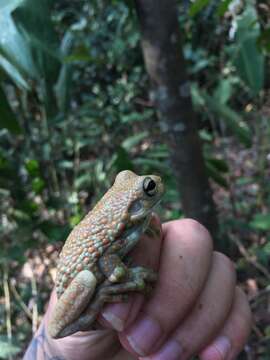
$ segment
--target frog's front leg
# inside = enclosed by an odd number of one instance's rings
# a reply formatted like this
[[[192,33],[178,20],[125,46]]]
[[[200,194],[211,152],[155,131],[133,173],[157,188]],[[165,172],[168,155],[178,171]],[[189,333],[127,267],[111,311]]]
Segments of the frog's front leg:
[[[133,281],[136,283],[135,288],[138,283],[142,283],[143,281],[150,282],[154,282],[157,277],[156,273],[151,269],[140,266],[129,268],[124,264],[119,256],[115,254],[105,254],[99,261],[99,269],[108,280],[103,284],[116,283],[120,283],[117,289],[121,289],[121,284],[124,290],[118,292],[124,292],[125,282],[131,283]]]
[[[58,300],[52,313],[51,317],[49,321],[48,330],[49,333],[52,338],[57,338],[62,337],[61,334],[64,329],[71,323],[76,319],[77,319],[88,304],[96,288],[96,284],[97,282],[96,278],[92,272],[88,270],[84,270],[79,272],[75,278],[70,283],[67,288]]]

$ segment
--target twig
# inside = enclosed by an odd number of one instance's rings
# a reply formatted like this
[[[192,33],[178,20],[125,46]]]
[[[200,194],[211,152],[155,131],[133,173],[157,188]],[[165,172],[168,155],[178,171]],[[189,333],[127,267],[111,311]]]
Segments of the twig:
[[[34,274],[33,272],[33,275],[31,279],[31,283],[33,299],[34,299],[33,305],[32,316],[32,330],[34,334],[37,330],[38,326],[38,316],[37,299],[37,286]]]
[[[268,287],[264,289],[263,289],[256,294],[250,298],[250,302],[255,302],[255,304],[258,300],[260,298],[264,296],[270,295],[270,288]]]
[[[48,122],[48,108],[45,104],[45,106],[42,110],[42,115],[43,123],[42,121],[43,129],[42,134],[49,148],[51,154],[53,152],[52,137],[53,139]],[[53,191],[59,196],[61,192],[60,186],[59,184],[57,172],[54,160],[55,159],[51,158],[48,161],[48,166],[51,176]]]
[[[263,273],[266,278],[270,281],[270,273],[267,269],[266,267],[256,261],[249,253],[244,246],[240,240],[236,238],[232,233],[232,240],[234,241],[238,248],[242,256],[258,270],[262,273]]]
[[[260,329],[254,324],[252,327],[252,329],[258,338],[261,339],[265,336],[264,335]]]
[[[270,345],[270,336],[266,336],[263,338],[258,340],[258,343],[261,345],[269,343]]]
[[[3,284],[5,300],[6,321],[7,337],[11,342],[12,336],[11,315],[11,311],[10,294],[8,283],[8,273],[6,267],[4,270]]]
[[[10,282],[10,289],[15,298],[28,318],[32,321],[32,314],[31,312],[23,301],[15,286]]]
[[[141,105],[145,107],[153,108],[153,103],[152,101],[139,98],[135,98],[134,101],[137,104]]]

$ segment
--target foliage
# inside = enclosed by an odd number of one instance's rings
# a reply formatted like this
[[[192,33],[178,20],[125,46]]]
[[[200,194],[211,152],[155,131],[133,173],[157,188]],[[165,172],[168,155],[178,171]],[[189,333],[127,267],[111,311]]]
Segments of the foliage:
[[[20,351],[20,348],[18,346],[11,344],[8,340],[1,336],[0,339],[0,358],[3,359],[7,359],[11,356],[12,356],[16,354]]]
[[[76,2],[56,1],[11,0],[0,3],[0,64],[0,209],[1,213],[0,228],[2,243],[0,262],[2,269],[8,269],[11,284],[15,283],[22,300],[13,306],[12,318],[17,340],[25,344],[30,335],[30,322],[20,320],[20,302],[28,304],[34,301],[32,280],[26,279],[20,273],[22,267],[37,256],[36,248],[42,253],[41,259],[50,258],[39,279],[42,292],[37,305],[41,312],[52,282],[46,276],[54,264],[54,253],[49,244],[56,250],[70,230],[110,184],[116,173],[125,168],[144,173],[149,172],[162,173],[167,188],[163,214],[164,219],[182,216],[181,203],[168,159],[168,151],[161,137],[153,105],[148,97],[148,83],[142,60],[139,31],[131,2],[117,0],[110,2],[81,0]],[[269,91],[266,76],[269,57],[268,28],[262,24],[255,1],[244,1],[237,7],[236,1],[215,1],[195,0],[180,8],[179,25],[183,34],[184,52],[190,78],[192,98],[199,120],[200,136],[204,144],[204,154],[207,171],[214,183],[215,195],[219,200],[221,228],[225,234],[235,234],[244,239],[248,254],[261,265],[267,267],[270,258],[268,230],[270,226],[269,215],[270,188],[266,176],[267,157],[270,152],[269,105],[266,100]],[[258,277],[258,289],[265,287],[268,281],[241,253],[237,253],[237,267],[244,283],[249,278]],[[8,355],[18,350],[11,345],[6,345]],[[256,358],[262,359],[267,350]],[[1,321],[0,328],[6,329]]]
[[[264,230],[266,231],[270,229],[270,214],[257,214],[251,222],[250,225],[253,228],[257,230]],[[268,249],[268,245],[267,243],[267,247]]]

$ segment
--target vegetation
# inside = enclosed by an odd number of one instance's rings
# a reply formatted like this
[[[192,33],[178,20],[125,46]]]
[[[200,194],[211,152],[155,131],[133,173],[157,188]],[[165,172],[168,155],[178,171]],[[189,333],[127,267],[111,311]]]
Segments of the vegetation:
[[[174,155],[168,139],[162,109],[153,96],[156,89],[150,74],[154,90],[149,93],[150,83],[144,63],[140,40],[144,35],[139,11],[140,1],[136,2],[137,7],[129,0],[96,1],[5,0],[0,3],[0,232],[1,239],[0,262],[1,283],[0,292],[0,358],[20,358],[42,316],[52,286],[57,254],[69,231],[110,185],[116,173],[123,169],[132,169],[140,173],[160,173],[165,180],[167,189],[160,213],[163,220],[177,218],[186,215],[198,217],[192,210],[187,211],[185,182],[180,183],[181,169],[178,174],[170,161],[177,162],[180,157],[190,159],[190,144],[183,131],[182,139],[187,145],[178,153],[182,143],[176,143]],[[206,172],[217,208],[219,227],[217,246],[224,249],[235,261],[241,286],[247,291],[254,312],[255,322],[252,335],[241,359],[267,360],[270,352],[270,331],[268,307],[270,298],[270,214],[269,210],[270,200],[270,138],[269,65],[270,8],[267,1],[239,0],[179,0],[177,4],[179,15],[177,24],[181,37],[180,49],[184,56],[180,59],[178,72],[186,71],[187,86],[177,90],[192,100],[188,108],[198,125],[198,131]],[[196,187],[199,199],[198,206],[203,206],[204,199]],[[192,175],[194,164],[189,162],[187,172]],[[184,122],[190,121],[186,111]]]

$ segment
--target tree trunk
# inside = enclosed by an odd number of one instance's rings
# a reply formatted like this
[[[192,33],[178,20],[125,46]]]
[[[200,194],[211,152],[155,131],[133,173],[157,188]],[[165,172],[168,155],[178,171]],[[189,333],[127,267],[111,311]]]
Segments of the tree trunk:
[[[172,0],[136,0],[135,3],[142,34],[142,48],[146,67],[152,83],[152,98],[158,111],[161,130],[170,150],[172,164],[179,186],[184,214],[199,221],[207,227],[213,235],[217,233],[217,219],[215,207],[212,197],[212,193],[206,173],[204,163],[201,144],[197,130],[196,115],[193,110],[191,100],[189,83],[185,67],[185,61],[183,57],[177,13],[176,2]]]

